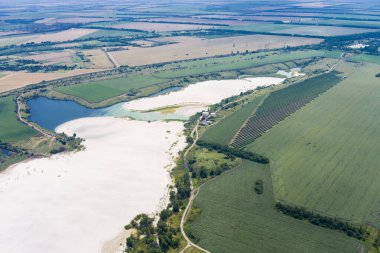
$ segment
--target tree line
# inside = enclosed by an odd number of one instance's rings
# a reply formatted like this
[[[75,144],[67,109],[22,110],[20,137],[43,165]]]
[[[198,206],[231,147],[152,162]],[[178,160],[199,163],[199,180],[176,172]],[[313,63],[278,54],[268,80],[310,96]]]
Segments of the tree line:
[[[275,208],[284,214],[300,220],[305,220],[313,224],[326,228],[343,232],[349,236],[365,241],[368,238],[369,234],[363,227],[351,224],[345,221],[335,218],[325,216],[309,211],[304,208],[297,207],[284,204],[280,203],[276,203]]]
[[[220,153],[222,153],[228,156],[234,156],[238,157],[252,161],[264,164],[268,164],[269,163],[269,159],[259,154],[244,150],[231,147],[227,146],[225,146],[213,143],[209,143],[201,140],[197,140],[197,145],[208,149],[214,150]]]

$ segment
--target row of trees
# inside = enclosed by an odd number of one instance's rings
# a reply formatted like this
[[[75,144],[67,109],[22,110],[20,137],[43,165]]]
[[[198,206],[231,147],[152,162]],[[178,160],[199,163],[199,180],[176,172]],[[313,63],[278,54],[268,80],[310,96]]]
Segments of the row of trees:
[[[287,205],[280,203],[276,203],[275,208],[284,214],[300,220],[306,220],[315,225],[335,230],[341,231],[345,233],[349,236],[356,238],[360,240],[365,240],[368,238],[369,234],[363,227],[354,225],[336,218],[333,218],[314,213],[303,208]]]
[[[43,72],[62,70],[71,70],[75,68],[74,66],[60,65],[43,65],[43,62],[34,60],[32,59],[13,59],[6,57],[8,58],[1,59],[0,62],[0,71],[23,71],[25,70],[30,72],[45,71]]]
[[[216,152],[222,153],[228,156],[234,156],[238,157],[252,161],[264,164],[268,164],[269,163],[269,159],[261,155],[248,151],[235,148],[221,145],[213,143],[209,143],[201,140],[197,140],[197,145],[208,149],[218,151]]]

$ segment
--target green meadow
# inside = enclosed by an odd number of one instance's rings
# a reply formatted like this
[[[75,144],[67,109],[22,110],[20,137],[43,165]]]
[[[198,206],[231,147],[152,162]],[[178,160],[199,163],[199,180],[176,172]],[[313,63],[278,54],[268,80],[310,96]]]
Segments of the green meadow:
[[[56,88],[56,90],[64,94],[82,98],[92,103],[101,101],[130,92],[130,91],[140,89],[166,81],[152,76],[132,74],[124,78],[120,78],[96,81],[77,85],[64,86]]]
[[[11,143],[26,139],[31,137],[37,135],[37,132],[31,128],[23,124],[17,119],[16,108],[16,104],[13,96],[9,96],[5,97],[0,97],[0,140],[4,142],[9,142]]]

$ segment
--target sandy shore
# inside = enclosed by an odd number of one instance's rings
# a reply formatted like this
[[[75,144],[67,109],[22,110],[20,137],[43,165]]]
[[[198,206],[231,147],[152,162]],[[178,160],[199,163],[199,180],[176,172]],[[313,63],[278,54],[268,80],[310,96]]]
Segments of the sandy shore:
[[[71,134],[75,132],[80,136],[85,138],[86,151],[54,156],[21,163],[0,174],[0,197],[1,201],[0,216],[0,252],[24,253],[31,252],[47,253],[88,252],[100,252],[104,244],[119,234],[123,227],[138,213],[151,213],[155,211],[166,192],[170,179],[168,171],[163,169],[173,166],[173,158],[184,145],[182,134],[183,126],[181,122],[153,122],[151,123],[106,117],[108,118],[84,118],[63,124],[58,130]],[[172,145],[178,141],[177,145]]]
[[[256,78],[249,78],[234,80],[219,80],[205,81],[190,85],[182,90],[170,93],[165,95],[154,97],[140,99],[125,103],[124,108],[126,109],[143,111],[170,106],[181,105],[184,107],[189,107],[192,109],[188,110],[180,107],[176,112],[184,113],[189,116],[200,110],[204,109],[209,105],[217,103],[223,99],[235,95],[237,95],[243,92],[257,88],[259,86],[268,86],[281,83],[285,78],[263,77],[258,77]]]

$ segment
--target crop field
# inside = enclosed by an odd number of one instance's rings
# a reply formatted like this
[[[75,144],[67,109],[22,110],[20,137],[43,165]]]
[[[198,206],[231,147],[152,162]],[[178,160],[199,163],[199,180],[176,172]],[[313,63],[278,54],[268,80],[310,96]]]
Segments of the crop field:
[[[6,46],[23,43],[35,38],[37,37],[35,36],[8,36],[10,37],[6,37],[0,38],[0,45],[1,47]]]
[[[243,160],[242,166],[225,173],[205,185],[200,191],[194,202],[195,207],[200,208],[201,212],[199,216],[191,217],[193,221],[188,224],[192,234],[199,239],[199,245],[212,252],[224,253],[237,252],[258,252],[262,253],[277,252],[289,253],[298,252],[318,253],[323,252],[358,252],[360,242],[347,236],[342,233],[322,228],[284,215],[273,209],[273,196],[270,175],[270,170],[267,166]],[[254,190],[256,180],[263,180],[263,193],[259,195]]]
[[[232,144],[235,147],[241,148],[257,139],[264,133],[283,120],[329,89],[341,81],[341,78],[332,73],[327,73],[306,80],[301,82],[273,92],[265,99],[254,114],[239,131]]]
[[[350,61],[357,62],[361,62],[365,63],[365,62],[369,63],[380,64],[380,56],[378,55],[359,54],[358,54],[351,57],[349,59]]]
[[[348,20],[328,19],[317,19],[315,20],[311,20],[305,21],[305,23],[318,24],[331,25],[335,25],[339,26],[339,25],[356,27],[356,26],[372,28],[379,29],[380,27],[380,22],[378,21],[368,21]]]
[[[187,24],[182,24],[164,23],[160,23],[138,22],[130,22],[132,23],[128,23],[120,24],[112,26],[113,28],[126,29],[134,29],[146,31],[164,32],[173,31],[195,30],[212,28],[212,26],[203,25]]]
[[[6,97],[0,97],[0,140],[4,142],[10,142],[12,143],[17,141],[26,139],[31,137],[37,135],[37,132],[31,128],[23,124],[17,120],[17,115],[15,111],[17,106],[15,105],[14,97],[8,96]]]
[[[93,38],[106,37],[122,36],[123,37],[130,37],[144,34],[144,32],[140,32],[123,30],[98,30],[86,35],[81,37],[81,39]]]
[[[200,139],[209,143],[215,143],[221,145],[229,145],[235,136],[238,132],[240,128],[245,122],[255,111],[264,99],[265,99],[265,94],[255,98],[251,101],[244,105],[228,116],[220,121],[215,125],[208,128]]]
[[[72,59],[76,53],[72,50],[62,50],[64,51],[54,52],[50,52],[38,54],[33,54],[23,57],[23,59],[35,60],[36,61],[41,61],[46,64],[59,64],[72,65],[73,63]]]
[[[67,41],[74,40],[92,33],[98,31],[94,29],[83,29],[79,28],[77,29],[71,29],[54,33],[39,34],[34,37],[36,38],[27,41],[24,43],[32,43],[30,42],[39,43],[48,41],[53,42],[61,42]]]
[[[127,93],[132,90],[143,88],[148,86],[164,82],[166,81],[152,76],[147,76],[132,74],[127,77],[122,78],[96,81],[77,85],[58,87],[56,90],[61,93],[85,99],[89,102],[100,102],[107,99],[120,95]]]
[[[287,29],[295,28],[299,27],[298,25],[286,24],[275,24],[269,23],[267,24],[263,23],[265,24],[255,25],[256,24],[241,26],[232,26],[224,28],[225,27],[219,28],[222,29],[233,30],[237,30],[253,32],[271,32],[282,33],[282,30]]]
[[[198,24],[217,25],[247,25],[256,23],[257,22],[247,21],[243,21],[235,19],[234,20],[226,19],[219,19],[221,20],[215,19],[210,19],[194,18],[190,18],[184,17],[182,18],[154,18],[148,19],[148,21],[161,22],[177,22],[181,23]]]
[[[329,51],[307,50],[301,50],[297,51],[291,51],[273,52],[257,53],[242,55],[229,56],[217,58],[213,58],[169,64],[165,66],[163,70],[154,75],[163,78],[172,78],[192,75],[232,70],[253,68],[270,64],[285,62],[316,57],[335,57],[339,58],[339,53],[332,53]]]
[[[282,33],[300,35],[326,36],[336,36],[354,34],[367,33],[371,32],[375,32],[379,31],[375,29],[359,28],[345,27],[323,26],[318,26],[314,25],[312,26],[299,26],[294,28],[284,29],[280,31]]]
[[[218,29],[225,29],[245,31],[256,32],[265,32],[295,35],[304,36],[302,35],[315,36],[335,36],[353,34],[366,33],[379,31],[375,29],[362,28],[346,27],[325,26],[321,26],[313,25],[312,26],[306,25],[279,24],[261,24],[259,25],[233,26],[228,27],[224,28],[224,27]]]
[[[129,47],[128,50],[111,52],[116,61],[121,65],[138,66],[158,63],[209,57],[220,55],[227,55],[232,53],[254,51],[265,49],[283,48],[286,46],[292,47],[305,45],[318,44],[323,40],[311,38],[305,38],[282,36],[258,35],[249,35],[247,36],[240,36],[211,39],[205,39],[190,37],[181,37],[178,43],[159,46],[155,47],[147,48]]]
[[[41,72],[26,72],[22,71],[12,72],[4,72],[5,76],[0,79],[0,92],[3,92],[23,87],[27,86],[27,85],[39,83],[43,81],[47,81],[51,80],[56,79],[72,76],[89,73],[99,71],[95,69],[75,69],[75,70],[64,72],[49,72],[45,73]]]
[[[103,69],[110,68],[114,67],[113,63],[111,62],[104,51],[99,49],[94,49],[90,50],[86,50],[81,52],[91,61],[95,68]]]
[[[359,223],[368,223],[380,228],[380,196],[380,174],[378,169],[380,148],[378,141],[380,137],[380,78],[374,77],[379,71],[378,65],[367,64],[361,67],[356,67],[352,64],[346,63],[336,70],[348,73],[346,79],[274,127],[247,147],[248,150],[253,150],[270,158],[272,162],[273,183],[276,200],[304,207],[325,214]]]

